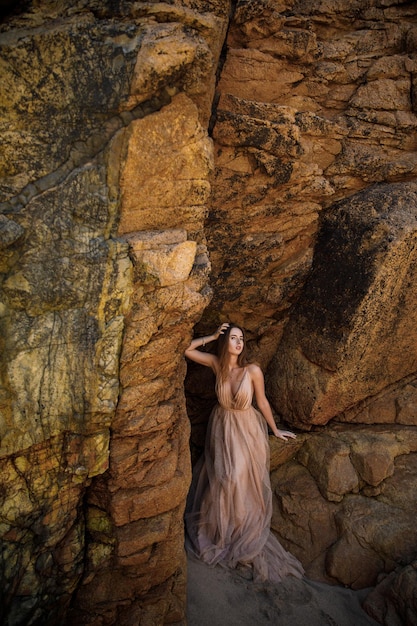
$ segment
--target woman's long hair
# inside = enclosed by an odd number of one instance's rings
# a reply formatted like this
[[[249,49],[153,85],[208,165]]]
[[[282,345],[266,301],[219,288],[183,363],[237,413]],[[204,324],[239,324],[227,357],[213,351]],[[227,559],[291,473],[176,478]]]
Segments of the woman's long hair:
[[[230,355],[228,351],[230,333],[234,329],[238,329],[242,334],[244,339],[242,352],[239,355],[237,361],[239,367],[243,367],[249,364],[247,353],[245,333],[241,326],[231,323],[230,324],[226,331],[218,337],[218,347],[217,352],[219,360],[220,380],[225,381],[228,376],[228,368],[230,359]]]

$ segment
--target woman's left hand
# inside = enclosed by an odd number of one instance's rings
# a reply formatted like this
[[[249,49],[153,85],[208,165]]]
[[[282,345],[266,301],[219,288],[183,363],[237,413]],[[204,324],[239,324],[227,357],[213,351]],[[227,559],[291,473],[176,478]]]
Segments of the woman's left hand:
[[[292,439],[296,439],[296,434],[293,433],[289,431],[278,430],[276,431],[278,432],[274,433],[276,437],[285,441],[290,438]]]

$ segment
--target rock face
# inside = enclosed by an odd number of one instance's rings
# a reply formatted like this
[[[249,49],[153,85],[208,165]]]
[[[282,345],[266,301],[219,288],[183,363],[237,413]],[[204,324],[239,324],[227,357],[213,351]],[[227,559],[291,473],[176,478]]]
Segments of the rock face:
[[[417,278],[417,185],[413,183],[377,185],[331,207],[323,214],[313,265],[306,287],[293,312],[278,351],[271,364],[269,372],[271,399],[287,421],[301,427],[326,423],[333,418],[364,423],[400,423],[417,425],[417,413],[409,408],[415,405],[417,398],[415,389],[417,350],[415,336],[417,302],[413,286]]]
[[[203,229],[213,160],[211,141],[207,134],[217,64],[226,26],[227,5],[212,4],[210,14],[185,4],[101,3],[91,2],[30,4],[4,21],[0,32],[2,88],[0,100],[4,149],[0,158],[2,215],[0,224],[1,278],[1,518],[2,550],[1,621],[5,624],[63,624],[66,615],[69,623],[170,623],[183,621],[185,606],[185,572],[182,515],[190,478],[189,427],[183,392],[185,365],[182,353],[192,328],[210,299],[207,281],[209,266]]]
[[[281,457],[283,444],[271,440],[272,452],[271,459],[272,483],[276,498],[272,525],[275,531],[304,564],[308,577],[359,589],[374,586],[382,573],[389,572],[412,561],[417,553],[417,534],[415,523],[417,468],[417,429],[405,426],[353,426],[339,424],[319,433],[303,435],[287,449],[287,456]]]
[[[7,626],[71,624],[113,625],[184,623],[185,573],[182,514],[190,479],[189,427],[184,394],[185,363],[182,354],[195,326],[203,333],[230,316],[247,328],[252,354],[268,372],[268,392],[280,416],[306,432],[288,446],[271,440],[275,510],[273,524],[283,543],[302,559],[311,577],[358,588],[377,583],[378,576],[388,574],[369,600],[369,611],[380,619],[409,616],[417,541],[414,522],[416,483],[415,249],[416,177],[417,6],[387,0],[340,2],[297,0],[130,2],[65,1],[4,4],[7,13],[0,25],[1,118],[0,191],[0,343],[1,621]],[[189,366],[186,387],[193,442],[200,446],[213,395],[210,377]]]
[[[416,116],[414,95],[417,75],[415,51],[416,23],[415,9],[406,4],[378,2],[312,2],[266,2],[238,2],[229,30],[227,54],[218,86],[218,102],[213,133],[215,141],[215,170],[212,205],[206,228],[212,264],[213,302],[203,317],[201,331],[214,324],[215,318],[233,318],[249,331],[255,355],[265,367],[275,351],[290,309],[298,297],[311,265],[321,210],[376,183],[416,179],[417,159],[415,150]]]
[[[417,564],[415,562],[397,572],[393,572],[385,578],[382,581],[367,597],[364,605],[367,611],[378,623],[387,625],[394,624],[414,624],[417,611],[416,596],[415,591],[417,584]]]
[[[200,293],[207,283],[208,262],[199,232],[208,188],[207,178],[211,167],[210,145],[198,119],[198,109],[186,95],[178,95],[159,112],[137,121],[126,131],[127,155],[121,177],[122,203],[119,230],[121,240],[128,242],[133,268],[132,294],[130,310],[125,320],[125,332],[120,364],[121,394],[113,421],[109,471],[90,490],[88,497],[90,517],[87,521],[87,529],[92,539],[82,585],[77,592],[69,623],[100,623],[103,614],[114,623],[122,624],[143,623],[179,623],[183,620],[186,576],[183,530],[183,511],[190,480],[189,423],[185,409],[183,386],[185,363],[182,355],[187,334],[208,302],[208,296]],[[149,197],[150,191],[145,182],[153,177],[150,168],[156,164],[166,170],[161,196]],[[155,230],[135,231],[129,227],[131,222],[135,228],[141,223]],[[187,237],[190,232],[197,233],[200,243]],[[187,211],[186,198],[194,204]],[[174,209],[179,206],[184,208],[180,214]],[[149,145],[144,153],[139,148],[144,145]],[[165,164],[163,150],[169,155]],[[175,162],[170,161],[175,151]]]
[[[48,614],[50,623],[62,623],[69,601],[82,573],[85,543],[83,500],[88,483],[108,468],[110,427],[119,395],[119,362],[124,321],[130,291],[128,245],[111,237],[116,222],[118,189],[109,175],[109,138],[124,123],[113,111],[121,98],[117,88],[109,91],[105,74],[96,72],[92,64],[82,63],[82,54],[93,56],[92,33],[103,43],[95,48],[98,66],[107,55],[112,64],[121,52],[109,23],[95,24],[88,14],[79,23],[71,18],[52,27],[23,24],[14,31],[4,25],[1,40],[1,100],[3,148],[1,159],[2,184],[1,275],[1,446],[2,624],[42,623]],[[135,58],[130,54],[118,76],[120,89],[127,89],[129,68]],[[89,88],[95,75],[96,88],[93,95]]]
[[[414,288],[415,257],[416,103],[416,8],[405,3],[238,2],[228,34],[228,50],[218,86],[218,102],[213,129],[215,144],[215,172],[211,207],[206,226],[212,268],[213,299],[198,327],[199,332],[211,331],[216,322],[231,319],[247,328],[252,354],[267,371],[267,391],[280,418],[301,429],[313,431],[296,444],[273,451],[272,466],[277,499],[273,526],[283,543],[301,558],[311,577],[358,587],[376,584],[379,574],[406,566],[415,559],[417,543],[412,517],[413,496],[409,506],[395,492],[415,483],[415,448],[392,455],[398,437],[415,437],[416,416],[415,301]],[[198,372],[195,368],[187,377],[195,446],[200,446],[204,429],[199,416],[201,405],[194,396]],[[316,428],[331,423],[324,432]]]

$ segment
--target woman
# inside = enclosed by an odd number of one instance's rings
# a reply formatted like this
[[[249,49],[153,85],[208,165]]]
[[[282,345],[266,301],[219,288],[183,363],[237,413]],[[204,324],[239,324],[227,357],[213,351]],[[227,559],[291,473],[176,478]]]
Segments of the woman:
[[[243,330],[238,325],[223,323],[213,335],[193,340],[185,352],[186,357],[198,363],[212,368],[216,376],[216,392],[219,403],[214,407],[209,420],[204,454],[195,468],[186,513],[186,524],[191,550],[206,563],[213,565],[219,563],[232,568],[252,568],[253,580],[278,582],[288,575],[303,577],[303,568],[296,558],[287,553],[270,530],[272,511],[272,495],[269,476],[269,452],[267,423],[275,436],[285,441],[296,436],[292,432],[277,429],[269,403],[265,395],[263,374],[259,366],[247,360]],[[197,350],[201,347],[219,338],[218,356]],[[252,406],[253,393],[261,413]]]

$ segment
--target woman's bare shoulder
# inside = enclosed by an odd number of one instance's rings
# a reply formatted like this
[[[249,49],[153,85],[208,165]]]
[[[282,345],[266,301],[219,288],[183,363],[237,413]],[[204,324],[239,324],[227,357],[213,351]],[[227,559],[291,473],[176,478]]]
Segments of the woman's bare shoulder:
[[[261,368],[260,367],[257,363],[250,363],[247,367],[248,370],[252,377],[253,376],[257,377],[262,376],[263,378],[263,373]]]

